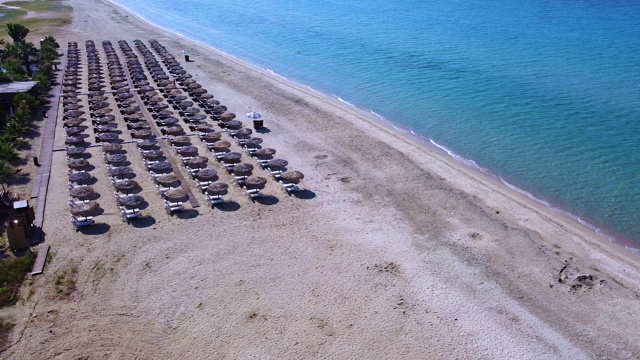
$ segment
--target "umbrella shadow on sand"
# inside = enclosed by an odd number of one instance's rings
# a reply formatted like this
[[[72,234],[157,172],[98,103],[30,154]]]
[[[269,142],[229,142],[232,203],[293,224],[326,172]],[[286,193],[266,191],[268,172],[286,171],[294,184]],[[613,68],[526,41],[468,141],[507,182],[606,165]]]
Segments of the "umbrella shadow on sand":
[[[306,189],[298,191],[296,191],[291,193],[290,196],[293,196],[299,199],[308,200],[312,199],[316,197],[316,193],[310,190]]]
[[[213,208],[216,208],[221,211],[227,212],[231,212],[236,211],[240,209],[240,204],[234,201],[230,201],[226,202],[214,205]]]
[[[91,226],[87,226],[78,228],[77,231],[85,235],[101,235],[107,233],[110,229],[111,228],[109,224],[103,223],[97,223]]]
[[[272,131],[268,128],[266,127],[262,127],[260,128],[255,130],[256,133],[264,134],[269,133]]]
[[[130,223],[133,227],[138,228],[144,228],[149,227],[155,224],[157,220],[153,217],[149,215],[150,216],[143,216],[137,219],[133,219]]]
[[[259,197],[258,197],[254,199],[254,201],[260,204],[265,205],[274,205],[278,203],[279,203],[279,199],[275,196],[271,195],[267,195]]]
[[[194,209],[189,209],[181,211],[175,213],[175,216],[181,219],[189,219],[197,217],[200,214],[198,210]]]

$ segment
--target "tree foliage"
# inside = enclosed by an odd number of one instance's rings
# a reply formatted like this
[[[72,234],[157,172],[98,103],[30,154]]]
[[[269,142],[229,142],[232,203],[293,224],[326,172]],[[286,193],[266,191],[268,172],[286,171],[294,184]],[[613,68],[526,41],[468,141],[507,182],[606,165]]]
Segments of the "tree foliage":
[[[30,30],[26,27],[20,24],[13,23],[9,23],[5,26],[7,27],[6,29],[9,36],[13,39],[14,43],[16,42],[23,41],[26,37]]]

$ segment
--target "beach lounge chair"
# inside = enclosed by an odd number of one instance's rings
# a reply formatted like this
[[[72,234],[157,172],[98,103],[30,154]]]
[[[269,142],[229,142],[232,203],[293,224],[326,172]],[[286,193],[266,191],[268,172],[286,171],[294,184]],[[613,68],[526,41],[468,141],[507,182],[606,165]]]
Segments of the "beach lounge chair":
[[[175,189],[175,187],[165,187],[159,184],[156,184],[156,187],[159,194],[161,195],[165,193],[170,190]]]
[[[282,180],[279,181],[279,182],[282,186],[285,192],[289,195],[291,195],[292,192],[299,191],[300,189],[296,184]]]
[[[198,186],[202,192],[205,192],[209,184],[211,184],[211,181],[201,181],[196,179],[196,182]]]
[[[165,200],[164,201],[165,208],[168,214],[172,216],[175,212],[180,211],[184,209],[184,206],[182,202],[172,202]]]
[[[68,203],[68,204],[70,207],[75,205],[79,205],[85,203],[86,203],[90,200],[76,200],[73,198],[69,198]]]
[[[206,197],[209,202],[212,206],[212,207],[217,204],[221,204],[225,202],[225,201],[222,197],[222,195],[214,195],[206,194]]]
[[[238,184],[238,185],[243,186],[248,176],[234,176],[235,179]]]
[[[128,222],[126,223],[130,223],[130,220],[138,218],[140,218],[142,215],[139,209],[135,208],[136,209],[128,209],[124,207],[121,207],[121,216],[122,220]]]
[[[72,216],[71,221],[72,224],[76,230],[77,231],[79,227],[89,226],[95,224],[95,222],[92,217],[80,217]]]
[[[243,187],[251,200],[254,201],[254,199],[260,197],[264,196],[264,194],[258,189],[248,189],[245,187]]]

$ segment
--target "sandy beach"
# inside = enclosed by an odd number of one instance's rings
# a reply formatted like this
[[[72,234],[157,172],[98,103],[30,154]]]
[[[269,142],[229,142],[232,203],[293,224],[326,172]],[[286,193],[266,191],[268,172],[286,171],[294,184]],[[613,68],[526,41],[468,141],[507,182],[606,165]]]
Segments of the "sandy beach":
[[[265,147],[277,149],[277,157],[288,160],[290,169],[304,172],[303,192],[290,196],[257,164],[253,174],[269,178],[263,199],[253,202],[215,160],[209,163],[229,186],[229,206],[212,209],[182,166],[178,166],[198,205],[172,217],[166,214],[162,202],[122,119],[117,119],[127,155],[148,205],[142,212],[147,217],[129,225],[121,221],[100,147],[89,148],[98,200],[104,211],[95,227],[76,232],[70,224],[64,138],[60,104],[43,226],[51,252],[44,274],[29,280],[24,287],[24,301],[0,313],[16,323],[0,359],[311,359],[636,359],[640,356],[638,259],[620,245],[610,243],[582,225],[551,211],[488,176],[454,161],[447,154],[333,99],[144,22],[105,0],[68,0],[73,9],[72,25],[53,34],[65,51],[69,41],[76,41],[84,58],[86,40],[93,40],[104,59],[101,42],[135,41],[155,39],[172,52],[190,74],[249,127],[252,122],[243,115],[253,110],[262,113],[268,132],[259,134]],[[183,62],[179,50],[189,48],[192,62]],[[192,141],[202,155],[208,151],[200,141]]]

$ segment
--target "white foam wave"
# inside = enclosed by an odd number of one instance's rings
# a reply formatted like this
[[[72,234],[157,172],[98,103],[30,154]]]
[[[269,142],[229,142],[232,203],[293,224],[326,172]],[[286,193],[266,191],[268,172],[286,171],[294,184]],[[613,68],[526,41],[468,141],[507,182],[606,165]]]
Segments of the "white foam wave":
[[[339,101],[345,104],[350,106],[351,107],[356,108],[356,106],[349,102],[345,100],[338,96],[335,96]]]
[[[483,172],[487,172],[487,170],[479,166],[475,161],[462,157],[446,147],[438,143],[431,139],[428,139],[433,145],[439,148],[444,151],[450,156],[457,161],[464,164],[475,168]]]

